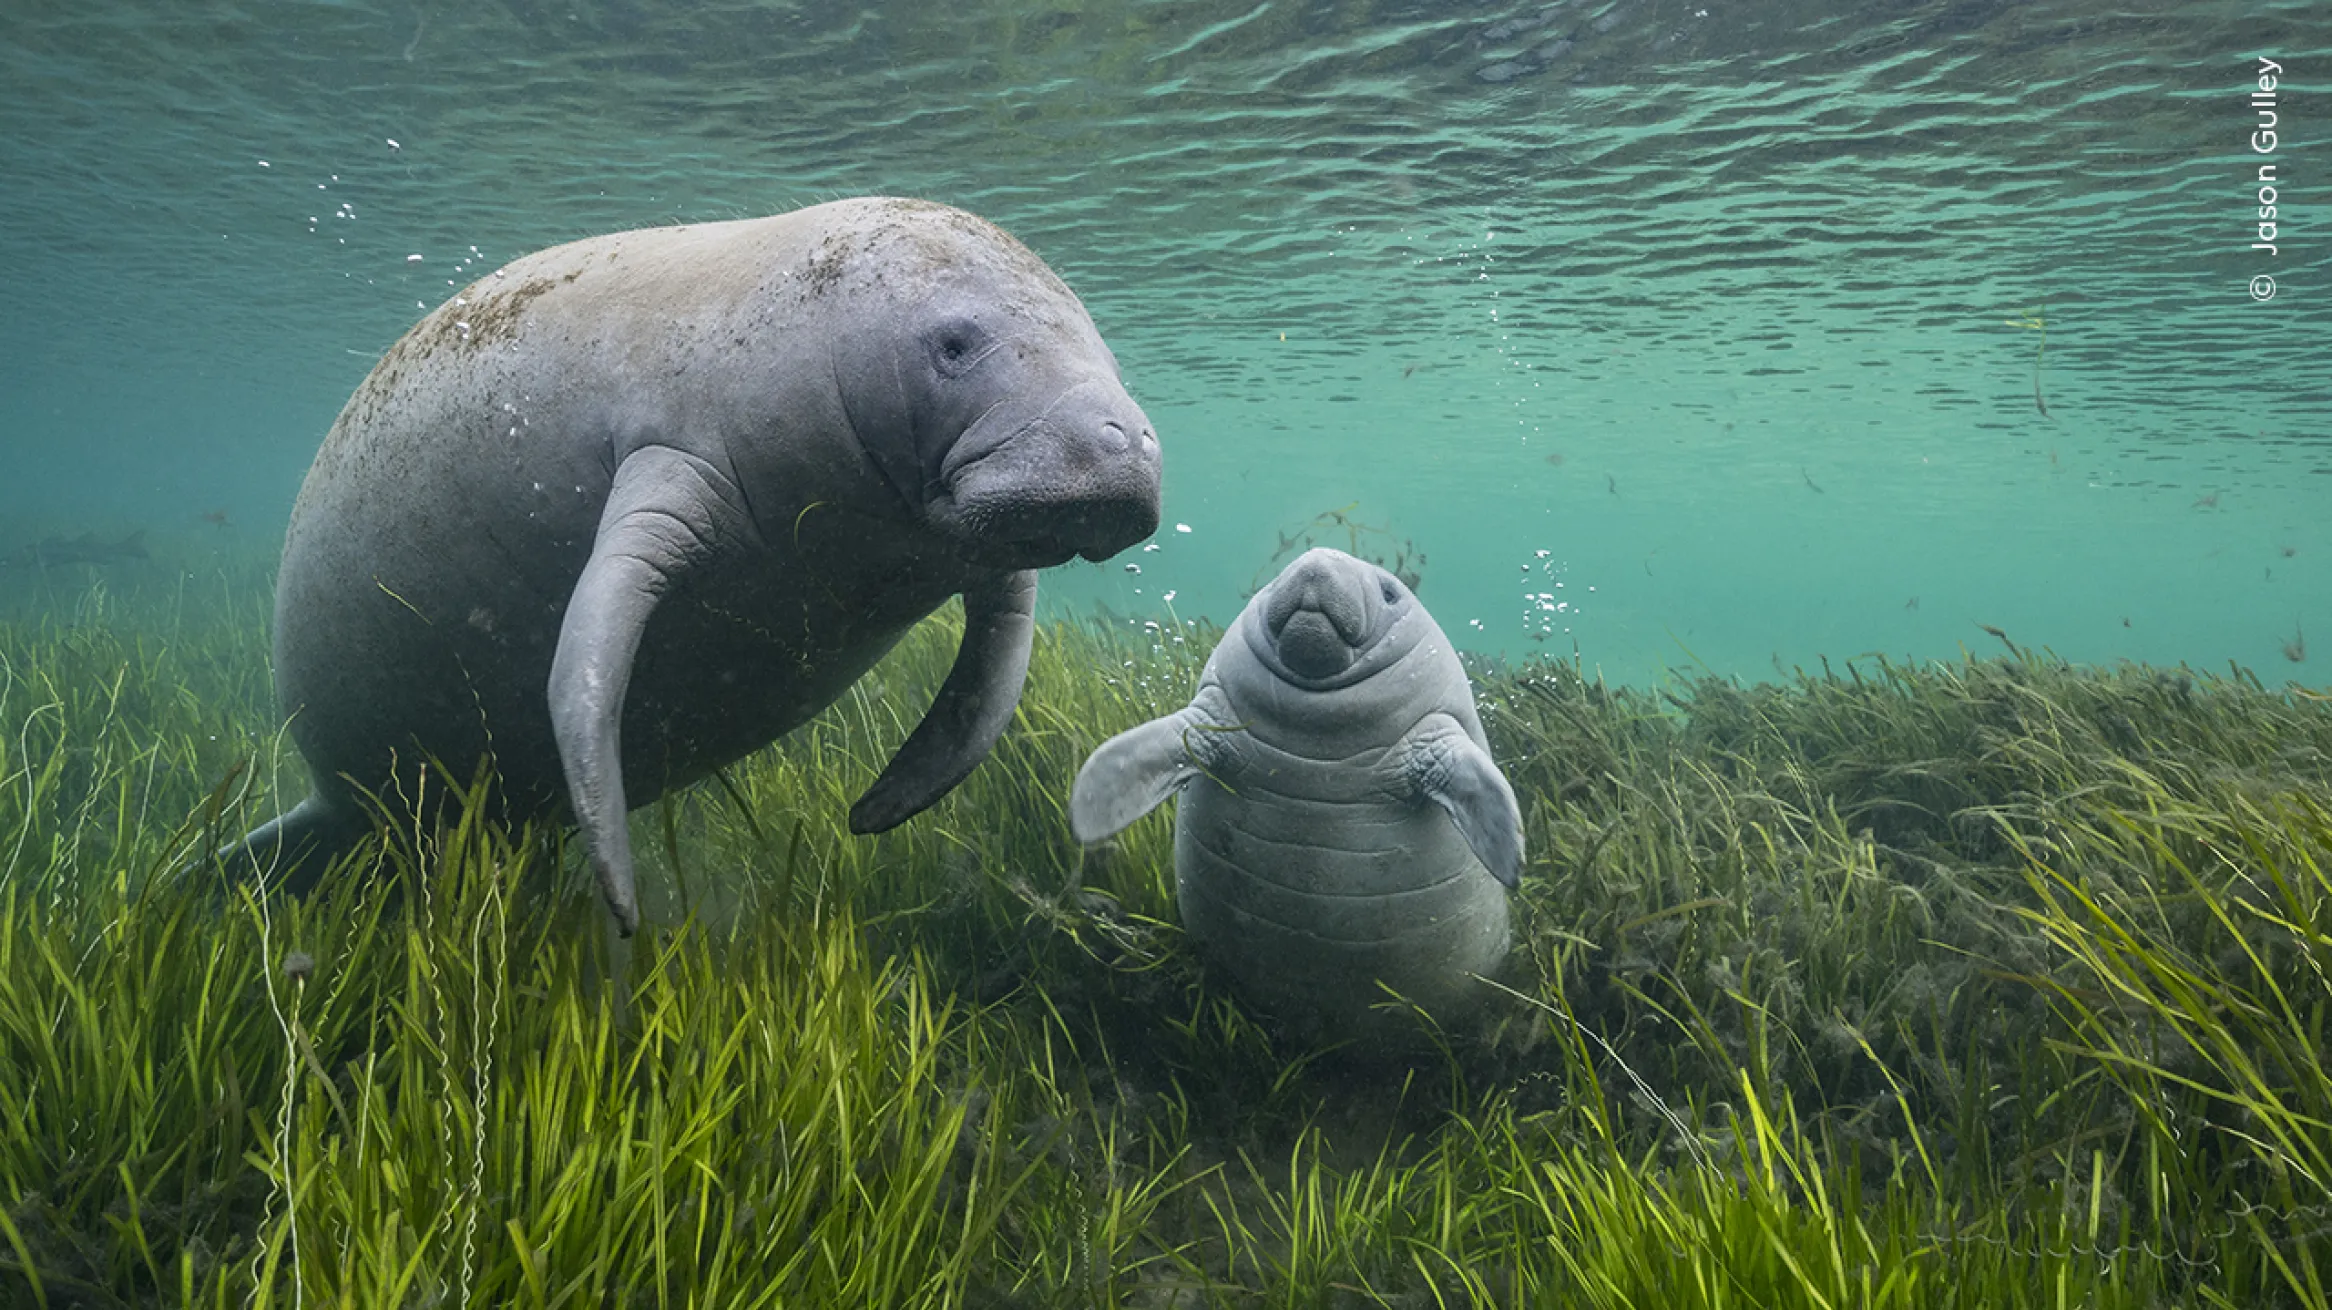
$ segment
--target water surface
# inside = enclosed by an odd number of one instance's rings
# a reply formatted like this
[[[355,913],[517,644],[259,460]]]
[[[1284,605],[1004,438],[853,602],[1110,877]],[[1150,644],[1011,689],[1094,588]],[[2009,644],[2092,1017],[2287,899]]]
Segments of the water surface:
[[[274,549],[300,476],[340,403],[387,344],[458,285],[543,244],[623,228],[769,213],[848,193],[912,193],[966,206],[1017,232],[1083,293],[1168,445],[1167,523],[1153,549],[1047,576],[1054,603],[1153,620],[1231,614],[1286,540],[1313,539],[1422,562],[1422,597],[1460,641],[1513,657],[1555,650],[1629,680],[1678,666],[1744,674],[1875,650],[1930,658],[1993,643],[1980,624],[2082,660],[2227,661],[2320,682],[2285,649],[2313,628],[2332,647],[2332,260],[2323,236],[2332,12],[2319,3],[1982,3],[1417,3],[776,4],[89,2],[0,13],[0,550],[55,532],[149,530],[157,570]],[[2276,151],[2251,149],[2260,57],[2285,67]],[[2252,250],[2259,165],[2281,169],[2279,253]]]

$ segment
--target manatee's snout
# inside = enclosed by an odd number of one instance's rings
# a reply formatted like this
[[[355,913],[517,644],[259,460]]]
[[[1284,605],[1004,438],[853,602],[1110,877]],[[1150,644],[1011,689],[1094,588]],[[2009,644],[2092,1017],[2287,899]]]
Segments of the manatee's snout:
[[[1263,616],[1282,663],[1292,672],[1306,678],[1328,678],[1352,666],[1367,639],[1370,627],[1369,580],[1347,565],[1350,560],[1331,551],[1313,549],[1300,558],[1273,583]]]
[[[1155,428],[1115,380],[1091,380],[1067,389],[1038,415],[997,435],[980,431],[996,419],[986,417],[961,439],[942,473],[949,492],[941,517],[985,554],[1009,557],[1016,567],[1046,567],[1080,555],[1091,561],[1105,560],[1155,532],[1160,518],[1161,462]]]
[[[1155,431],[1136,408],[1128,414],[1102,420],[1086,432],[1044,432],[1050,421],[1041,422],[1033,438],[1051,444],[1071,488],[1056,504],[1058,538],[1089,561],[1102,561],[1155,533],[1160,520],[1161,469]]]

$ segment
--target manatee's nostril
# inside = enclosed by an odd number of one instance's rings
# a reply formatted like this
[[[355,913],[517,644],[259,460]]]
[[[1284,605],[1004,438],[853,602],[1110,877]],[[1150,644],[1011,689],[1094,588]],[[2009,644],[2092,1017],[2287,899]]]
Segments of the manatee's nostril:
[[[1103,451],[1114,454],[1129,452],[1147,454],[1156,450],[1157,444],[1154,428],[1146,423],[1136,428],[1116,420],[1102,420],[1096,433],[1096,444]]]

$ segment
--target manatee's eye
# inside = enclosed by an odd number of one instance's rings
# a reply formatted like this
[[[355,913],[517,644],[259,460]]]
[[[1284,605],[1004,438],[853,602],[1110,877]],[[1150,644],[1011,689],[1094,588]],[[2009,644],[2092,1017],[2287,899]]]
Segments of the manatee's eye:
[[[934,365],[943,377],[959,376],[975,364],[986,352],[988,343],[986,336],[975,323],[964,320],[945,322],[931,333],[929,340]]]
[[[1397,602],[1398,594],[1395,584],[1390,578],[1380,579],[1380,590],[1383,602],[1389,605]]]

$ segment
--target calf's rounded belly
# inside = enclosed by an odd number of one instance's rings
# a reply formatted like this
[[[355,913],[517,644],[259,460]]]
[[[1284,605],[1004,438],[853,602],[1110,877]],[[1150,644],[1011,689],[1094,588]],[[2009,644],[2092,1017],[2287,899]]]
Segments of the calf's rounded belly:
[[[1437,807],[1391,803],[1325,805],[1262,794],[1234,797],[1209,785],[1186,791],[1176,825],[1178,899],[1185,928],[1210,965],[1229,973],[1243,990],[1270,1004],[1356,1016],[1384,997],[1380,982],[1430,1009],[1446,1008],[1478,987],[1470,976],[1493,972],[1508,951],[1510,928],[1506,895]]]

